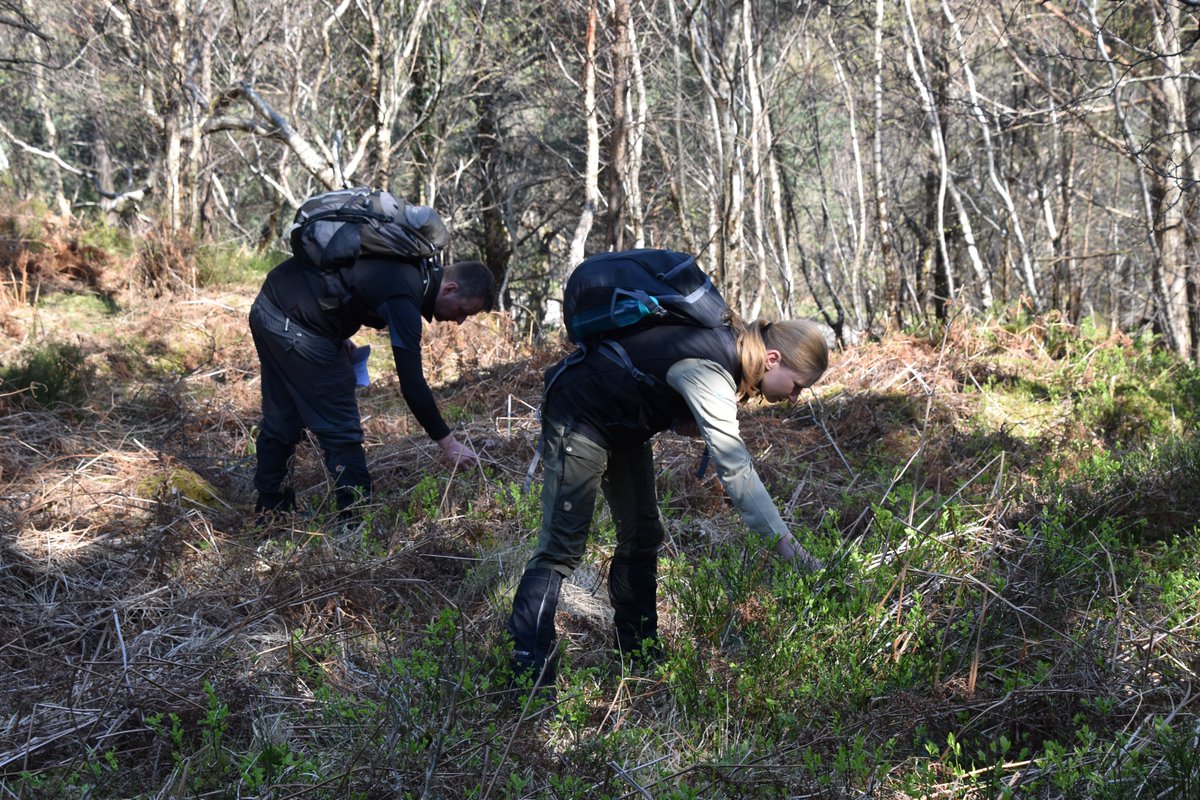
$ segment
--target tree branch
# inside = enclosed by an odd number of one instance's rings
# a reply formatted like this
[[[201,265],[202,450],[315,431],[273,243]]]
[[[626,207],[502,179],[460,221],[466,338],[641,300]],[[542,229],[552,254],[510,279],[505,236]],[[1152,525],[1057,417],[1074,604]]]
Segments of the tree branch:
[[[19,4],[5,0],[0,3],[0,7],[4,13],[0,15],[0,26],[7,26],[33,35],[47,42],[53,41],[53,37],[45,33],[23,10]]]
[[[321,157],[310,143],[294,130],[284,117],[273,109],[253,88],[249,83],[242,83],[237,90],[257,112],[271,122],[272,127],[263,129],[263,135],[283,142],[295,153],[304,167],[327,187],[331,189],[340,188],[333,165],[327,160]]]
[[[51,161],[70,173],[80,176],[85,176],[89,174],[87,171],[69,164],[55,153],[38,148],[16,137],[7,127],[0,123],[0,132],[18,147],[25,151]]]

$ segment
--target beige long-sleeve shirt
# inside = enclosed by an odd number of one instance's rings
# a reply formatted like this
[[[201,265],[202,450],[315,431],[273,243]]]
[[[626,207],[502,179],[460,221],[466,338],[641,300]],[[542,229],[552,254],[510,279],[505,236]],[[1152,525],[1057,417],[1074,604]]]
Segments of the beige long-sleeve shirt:
[[[741,437],[737,414],[737,391],[731,375],[714,361],[692,358],[676,362],[666,374],[667,383],[685,399],[709,448],[718,475],[729,497],[748,528],[773,540],[790,533],[771,497],[754,468],[749,451]]]

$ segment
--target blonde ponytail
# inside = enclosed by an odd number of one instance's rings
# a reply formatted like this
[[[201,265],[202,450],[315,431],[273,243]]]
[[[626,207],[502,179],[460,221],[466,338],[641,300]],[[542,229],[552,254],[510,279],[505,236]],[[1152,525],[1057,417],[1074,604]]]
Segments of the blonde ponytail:
[[[731,311],[729,323],[737,338],[737,349],[742,373],[738,387],[739,399],[743,401],[759,395],[761,381],[766,372],[766,354],[768,350],[780,351],[782,364],[803,376],[819,377],[828,367],[828,345],[816,324],[808,320],[792,320],[771,322],[761,319],[747,323]]]

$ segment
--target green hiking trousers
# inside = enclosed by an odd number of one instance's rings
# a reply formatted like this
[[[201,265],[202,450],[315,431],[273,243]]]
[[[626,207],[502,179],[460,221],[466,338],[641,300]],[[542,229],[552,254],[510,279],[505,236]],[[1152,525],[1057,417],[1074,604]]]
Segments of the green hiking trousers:
[[[538,546],[525,569],[550,568],[568,577],[578,566],[584,555],[594,512],[597,492],[602,491],[611,511],[618,536],[613,562],[654,564],[664,533],[659,513],[651,442],[609,447],[602,446],[565,423],[551,417],[543,420],[544,483],[542,493],[543,516]]]

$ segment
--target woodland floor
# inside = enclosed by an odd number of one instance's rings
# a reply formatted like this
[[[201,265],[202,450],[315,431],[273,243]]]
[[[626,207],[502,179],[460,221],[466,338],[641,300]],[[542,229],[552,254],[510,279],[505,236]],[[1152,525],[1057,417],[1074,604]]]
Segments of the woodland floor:
[[[60,378],[57,404],[45,404],[0,386],[0,795],[13,796],[411,796],[668,796],[606,756],[593,763],[583,740],[599,741],[625,727],[657,729],[661,749],[667,727],[689,742],[687,713],[673,706],[670,676],[631,682],[610,671],[603,548],[574,578],[557,623],[574,670],[599,672],[570,731],[521,724],[521,712],[487,700],[498,691],[506,602],[536,535],[538,472],[530,494],[520,491],[535,448],[541,371],[565,352],[560,344],[537,342],[500,315],[427,329],[427,368],[449,421],[482,456],[482,466],[458,473],[444,464],[403,406],[382,337],[371,335],[373,384],[360,394],[376,496],[367,528],[345,529],[328,513],[328,483],[314,446],[302,446],[295,470],[305,512],[266,532],[252,521],[253,440],[259,414],[257,362],[245,321],[255,284],[136,291],[60,254],[60,286],[41,280],[38,300],[12,292],[0,307],[0,365],[43,353],[39,374]],[[794,745],[764,744],[773,765],[797,760],[800,745],[833,758],[847,740],[912,742],[966,727],[982,738],[1024,737],[1036,755],[1045,740],[1072,740],[1090,697],[1139,697],[1145,708],[1123,707],[1126,730],[1172,714],[1195,718],[1189,682],[1200,665],[1193,636],[1134,614],[1102,571],[1095,602],[1117,603],[1119,637],[1081,637],[1061,596],[1037,590],[1046,573],[1023,555],[1022,525],[1038,518],[1046,503],[1027,487],[1073,473],[1096,452],[1121,452],[1119,435],[1082,422],[1068,397],[1053,390],[1055,321],[1020,325],[951,325],[946,337],[894,336],[838,352],[816,391],[794,408],[750,407],[742,431],[768,486],[793,524],[829,563],[835,583],[872,565],[902,559],[903,549],[855,550],[880,523],[880,509],[962,557],[964,577],[946,577],[946,562],[909,564],[875,589],[858,620],[881,628],[851,660],[888,662],[888,676],[918,649],[952,651],[902,689],[890,677],[885,693],[842,707],[837,697],[802,705],[814,717],[789,729]],[[656,444],[671,564],[740,544],[743,533],[714,476],[694,477],[700,446],[666,434]],[[798,766],[768,771],[766,783],[736,775],[704,780],[682,755],[673,766],[676,783],[702,787],[695,796],[903,796],[895,771],[916,769],[908,751],[859,772],[847,764],[831,783],[797,778]],[[394,700],[420,684],[418,654],[444,671],[447,653],[428,653],[430,641],[457,648],[484,675],[460,709],[443,696],[427,705]],[[1168,480],[1137,486],[1139,515],[1166,530],[1190,531],[1197,517],[1195,486]],[[217,750],[247,754],[262,742],[288,743],[289,753],[341,750],[338,768],[282,762],[254,790],[245,763],[218,764]],[[697,623],[683,611],[687,571],[666,582],[660,612],[666,641],[677,648],[697,638]],[[769,617],[773,565],[763,583],[735,604],[732,622],[749,626]],[[1005,585],[956,606],[978,565],[1004,563]],[[355,730],[356,713],[377,731],[424,731],[414,755]],[[883,627],[910,612],[913,592],[945,599],[928,609],[925,629]],[[949,787],[944,796],[971,796],[974,784],[936,760],[927,785]],[[982,388],[1040,381],[1050,388],[1027,406]],[[1048,669],[1055,679],[1006,688],[1000,674]],[[998,759],[1013,787],[1031,767],[1012,755]],[[591,789],[551,791],[547,774],[570,775]],[[710,675],[737,674],[714,644]],[[983,632],[981,613],[1007,617],[1004,630]],[[460,726],[472,732],[454,746],[435,732]],[[338,699],[392,697],[388,710]],[[1099,347],[1126,350],[1131,341],[1117,333]],[[453,635],[438,637],[447,611],[453,611]],[[523,793],[510,776],[528,774],[534,782]]]

